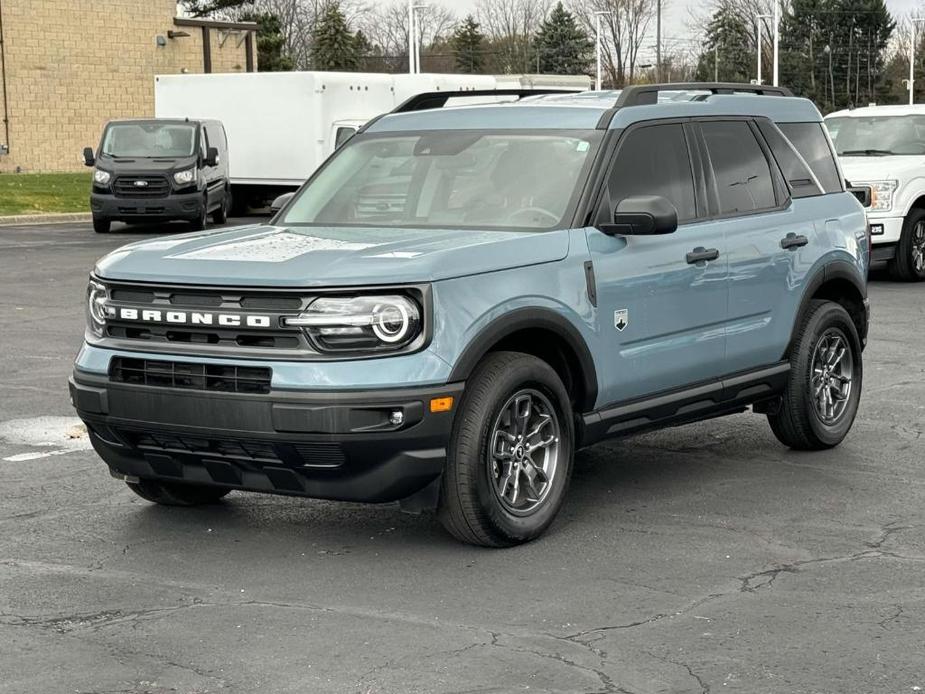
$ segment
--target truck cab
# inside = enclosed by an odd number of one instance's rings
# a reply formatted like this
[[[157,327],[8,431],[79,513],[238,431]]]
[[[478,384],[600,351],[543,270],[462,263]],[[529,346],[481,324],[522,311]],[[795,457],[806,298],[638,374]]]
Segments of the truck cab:
[[[230,204],[227,139],[221,122],[213,120],[161,119],[111,121],[105,126],[96,152],[89,146],[83,152],[85,166],[94,167],[90,199],[94,231],[107,234],[113,221],[132,223],[179,220],[186,221],[194,231],[205,229],[210,214],[215,223],[225,223]]]

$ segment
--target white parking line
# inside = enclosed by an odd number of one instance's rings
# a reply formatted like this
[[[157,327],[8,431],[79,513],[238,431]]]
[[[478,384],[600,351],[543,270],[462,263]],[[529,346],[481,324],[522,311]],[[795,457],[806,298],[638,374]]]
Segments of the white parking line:
[[[5,457],[1,460],[9,462],[19,462],[35,460],[53,456],[61,455],[72,452],[76,449],[66,450],[59,449],[59,450],[44,451],[23,453]]]

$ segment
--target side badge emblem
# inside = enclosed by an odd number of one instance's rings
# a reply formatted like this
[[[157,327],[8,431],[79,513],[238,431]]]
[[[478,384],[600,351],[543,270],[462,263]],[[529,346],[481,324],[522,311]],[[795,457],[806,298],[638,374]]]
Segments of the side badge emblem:
[[[628,325],[628,309],[622,309],[614,311],[614,327],[621,332],[625,330]]]

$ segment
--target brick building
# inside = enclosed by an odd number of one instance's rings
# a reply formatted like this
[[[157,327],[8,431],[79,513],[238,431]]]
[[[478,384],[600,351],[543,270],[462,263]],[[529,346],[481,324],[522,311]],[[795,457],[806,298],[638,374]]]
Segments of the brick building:
[[[255,24],[177,18],[177,0],[0,0],[0,157],[0,171],[71,171],[82,169],[80,153],[84,146],[96,146],[104,122],[113,118],[153,116],[155,74],[251,71],[256,69]]]

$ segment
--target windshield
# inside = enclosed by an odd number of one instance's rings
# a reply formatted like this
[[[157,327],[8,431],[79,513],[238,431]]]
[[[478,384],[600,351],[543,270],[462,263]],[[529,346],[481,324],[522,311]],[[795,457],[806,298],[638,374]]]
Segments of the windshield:
[[[114,157],[159,158],[171,158],[191,156],[195,151],[195,125],[183,123],[110,123],[105,132],[101,149],[102,153]]]
[[[406,135],[359,135],[350,140],[299,194],[285,214],[282,224],[299,225],[505,229],[538,230],[560,228],[573,208],[591,161],[590,153],[601,137],[598,132],[546,131],[538,132],[504,131],[493,132],[443,131]]]
[[[826,125],[832,137],[838,155],[853,156],[920,155],[925,155],[925,115],[906,115],[900,116],[843,117],[826,119]]]

